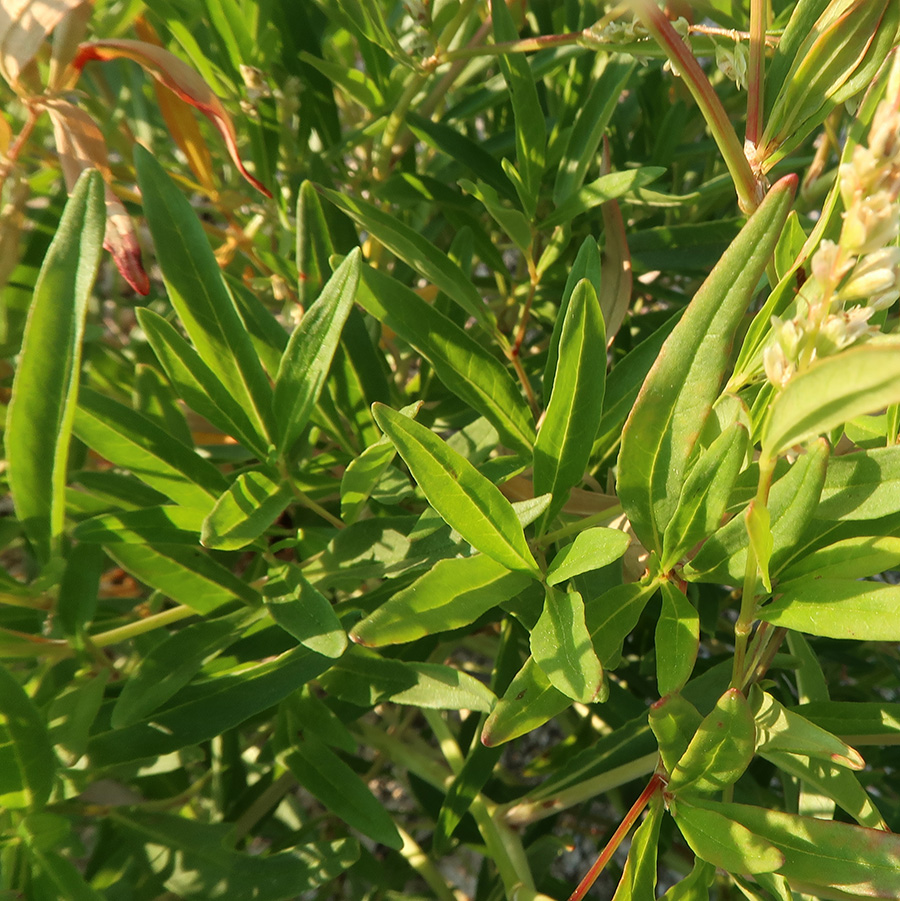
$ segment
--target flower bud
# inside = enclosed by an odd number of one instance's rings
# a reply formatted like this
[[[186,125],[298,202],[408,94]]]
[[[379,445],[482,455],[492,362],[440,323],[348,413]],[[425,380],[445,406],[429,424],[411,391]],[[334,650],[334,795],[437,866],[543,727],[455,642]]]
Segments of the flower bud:
[[[841,301],[863,300],[892,291],[900,281],[900,247],[886,247],[872,252],[863,257],[840,292]]]

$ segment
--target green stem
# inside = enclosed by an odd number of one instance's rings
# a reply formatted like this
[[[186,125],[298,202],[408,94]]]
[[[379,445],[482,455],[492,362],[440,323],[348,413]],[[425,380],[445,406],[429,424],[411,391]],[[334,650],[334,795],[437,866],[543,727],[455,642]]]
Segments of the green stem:
[[[665,51],[669,59],[681,74],[689,90],[697,103],[718,146],[734,182],[741,208],[748,214],[757,208],[764,195],[764,187],[755,177],[745,156],[739,140],[725,110],[697,60],[687,47],[659,7],[647,0],[633,0],[636,14],[657,42]]]
[[[240,816],[235,822],[232,828],[231,839],[235,845],[248,835],[251,831],[284,796],[298,785],[297,781],[290,771],[285,771],[262,792]]]
[[[482,795],[474,797],[470,807],[470,812],[475,820],[487,848],[488,856],[497,869],[505,888],[507,898],[513,901],[522,887],[532,892],[535,887],[526,853],[518,834],[505,824],[500,815],[499,807],[486,801]]]
[[[745,665],[749,637],[756,614],[756,595],[758,576],[758,561],[754,542],[749,539],[748,544],[740,612],[735,627],[735,649],[731,687],[740,688],[744,683],[746,674]],[[765,506],[767,502],[775,465],[775,460],[762,456],[759,461],[759,478],[756,496],[748,509],[748,516],[756,506]]]
[[[178,605],[178,606],[144,618],[132,623],[90,636],[90,640],[94,646],[100,648],[115,644],[162,627],[189,617],[197,615],[197,611],[186,605]]]
[[[373,178],[380,182],[385,180],[389,173],[395,144],[398,136],[404,124],[406,115],[411,104],[428,79],[428,74],[417,73],[410,76],[409,80],[388,118],[385,127],[381,140],[374,153],[373,166]]]
[[[654,752],[641,757],[589,779],[585,780],[570,788],[560,791],[549,797],[542,796],[529,800],[515,803],[504,810],[504,820],[509,824],[519,826],[526,825],[591,799],[653,772],[659,760],[658,752]]]
[[[590,39],[590,35],[582,31],[562,34],[545,35],[512,41],[463,47],[452,50],[448,50],[435,55],[435,64],[439,65],[444,63],[486,56],[497,56],[512,53],[530,53],[553,47],[566,46],[578,44],[586,39]]]
[[[423,879],[428,885],[434,897],[440,901],[461,901],[456,893],[450,888],[433,862],[409,833],[403,830],[398,824],[397,828],[403,843],[400,853],[406,861]]]

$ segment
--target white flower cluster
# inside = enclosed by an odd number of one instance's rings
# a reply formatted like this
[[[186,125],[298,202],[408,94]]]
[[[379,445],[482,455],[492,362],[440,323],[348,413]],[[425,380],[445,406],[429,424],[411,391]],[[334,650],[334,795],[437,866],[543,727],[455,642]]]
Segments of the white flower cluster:
[[[773,335],[762,356],[767,379],[782,388],[793,375],[807,367],[815,358],[832,354],[878,331],[868,321],[874,313],[889,308],[900,296],[900,249],[897,245],[900,224],[900,90],[888,90],[892,100],[881,101],[873,120],[867,147],[855,146],[851,160],[839,168],[840,189],[845,211],[838,243],[823,240],[811,260],[811,275],[798,294],[795,318],[786,321],[772,317]]]

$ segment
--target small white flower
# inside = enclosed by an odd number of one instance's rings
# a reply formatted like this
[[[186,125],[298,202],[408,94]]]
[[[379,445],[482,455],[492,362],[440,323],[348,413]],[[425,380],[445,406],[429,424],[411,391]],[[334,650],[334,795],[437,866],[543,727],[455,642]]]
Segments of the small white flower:
[[[885,247],[870,253],[863,257],[853,271],[847,283],[840,291],[841,300],[846,301],[866,299],[892,291],[900,282],[900,247]]]

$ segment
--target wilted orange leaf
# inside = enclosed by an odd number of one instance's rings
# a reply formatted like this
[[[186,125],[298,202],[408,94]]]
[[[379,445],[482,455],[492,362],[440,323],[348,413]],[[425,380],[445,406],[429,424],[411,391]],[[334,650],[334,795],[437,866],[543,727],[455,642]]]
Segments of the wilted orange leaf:
[[[167,50],[146,42],[123,39],[90,41],[82,44],[74,62],[75,67],[79,69],[90,60],[102,61],[123,57],[139,63],[152,77],[175,93],[178,97],[207,116],[222,136],[232,159],[244,177],[268,198],[272,193],[258,180],[247,171],[239,155],[235,129],[230,116],[221,101],[204,79],[190,66]]]
[[[107,218],[104,246],[111,254],[122,276],[139,294],[146,295],[150,289],[149,279],[143,267],[140,249],[132,222],[123,204],[110,188],[111,177],[104,138],[94,120],[84,111],[63,100],[55,99],[47,102],[46,107],[53,123],[56,145],[67,188],[71,191],[82,170],[92,167],[98,169],[106,182],[105,201]]]

